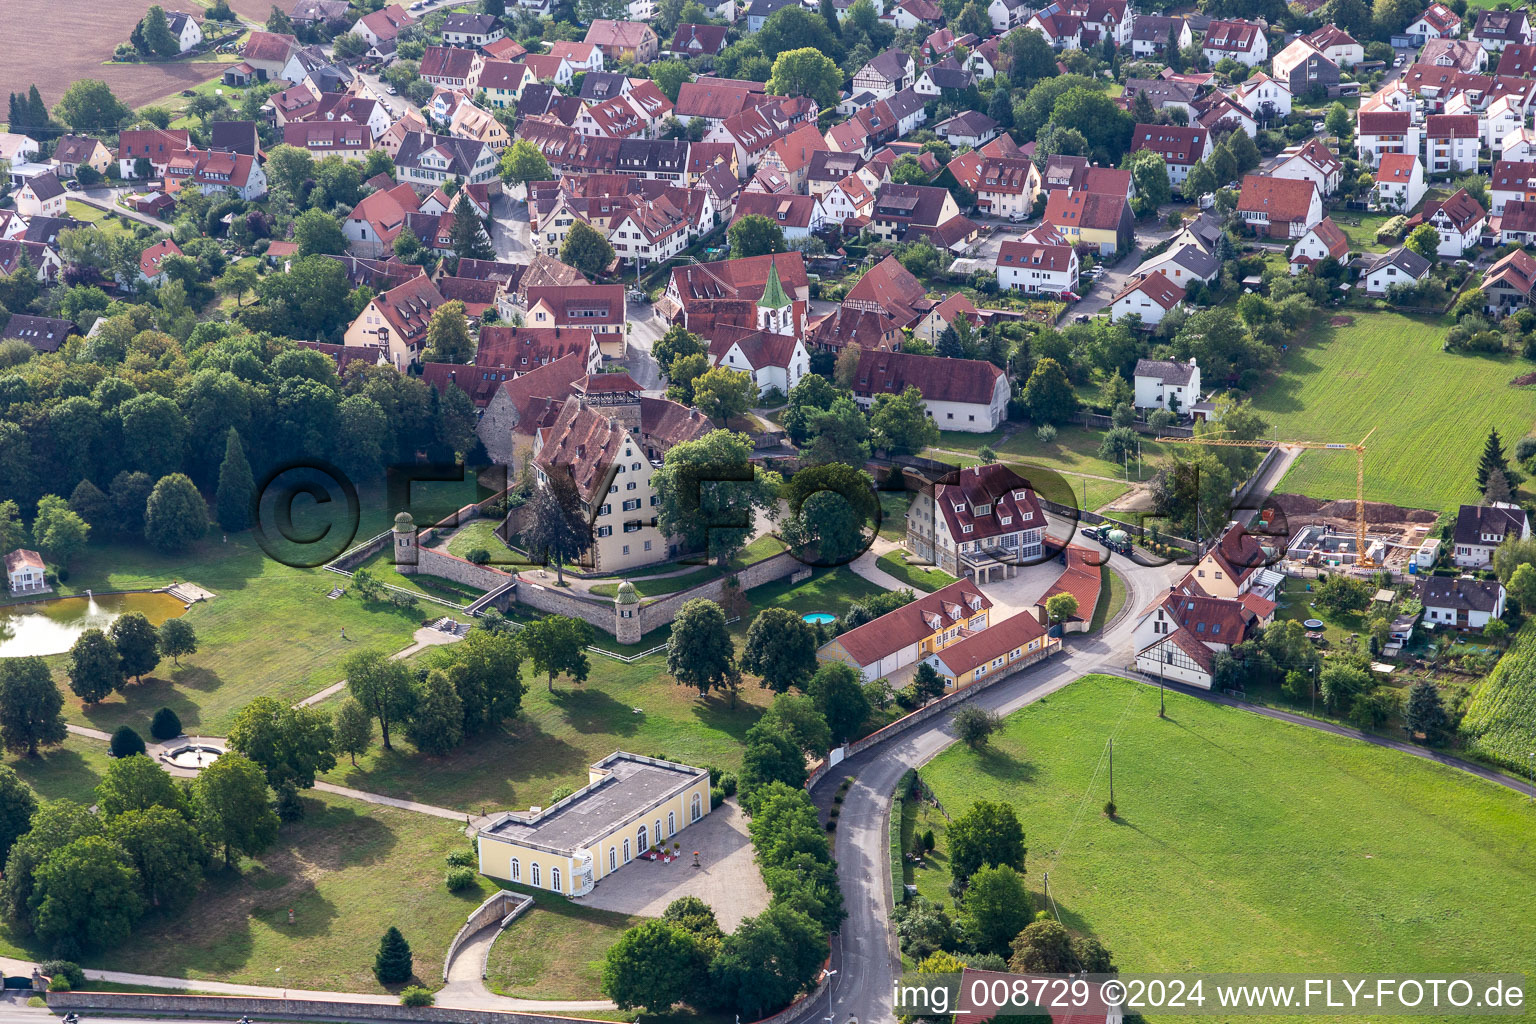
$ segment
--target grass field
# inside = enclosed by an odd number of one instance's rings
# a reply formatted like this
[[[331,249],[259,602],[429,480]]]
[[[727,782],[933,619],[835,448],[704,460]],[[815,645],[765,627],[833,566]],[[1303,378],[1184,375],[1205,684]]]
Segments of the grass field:
[[[1341,208],[1328,211],[1329,215],[1348,238],[1351,249],[1357,251],[1386,252],[1392,246],[1376,242],[1376,233],[1385,223],[1393,218],[1395,214],[1354,210],[1347,210]]]
[[[5,762],[44,799],[70,799],[88,807],[95,803],[94,789],[110,764],[105,742],[70,734],[61,746],[44,749],[37,757],[7,756]]]
[[[1536,814],[1523,797],[1452,769],[1393,751],[1169,693],[1167,721],[1157,719],[1158,689],[1096,675],[1016,713],[981,753],[955,744],[921,771],[951,817],[983,797],[1012,802],[1026,830],[1029,884],[1038,896],[1044,872],[1063,924],[1104,941],[1122,972],[1297,970],[1361,973],[1517,970],[1536,956],[1536,934],[1527,923],[1528,895],[1536,879],[1529,841]],[[941,857],[936,867],[915,872],[920,892],[947,905],[948,872]],[[1104,748],[1114,738],[1115,797],[1121,818],[1112,822],[1099,811],[1109,794]],[[943,819],[937,819],[938,849],[947,850]]]
[[[81,221],[95,224],[97,228],[109,237],[121,235],[130,237],[133,233],[132,228],[116,217],[99,208],[70,198],[66,203],[66,211],[69,216]]]
[[[1281,376],[1256,396],[1254,404],[1276,438],[1333,442],[1358,442],[1371,431],[1365,463],[1365,498],[1411,507],[1442,509],[1476,498],[1474,472],[1488,429],[1497,427],[1508,450],[1531,430],[1536,417],[1536,391],[1511,387],[1509,382],[1529,366],[1512,358],[1445,353],[1441,349],[1445,327],[1435,322],[1384,313],[1365,313],[1343,328],[1319,325],[1297,338],[1283,360]],[[1355,494],[1356,461],[1350,452],[1306,452],[1282,480],[1279,490],[1335,500]]]
[[[378,937],[393,923],[412,945],[416,976],[428,985],[439,985],[445,949],[469,912],[495,888],[489,880],[478,878],[475,885],[459,894],[448,894],[443,884],[446,854],[468,842],[452,821],[327,795],[308,794],[306,819],[282,829],[277,846],[236,873],[214,870],[191,911],[144,919],[131,941],[112,952],[84,960],[84,966],[139,973],[243,983],[366,992],[384,991],[370,971]],[[41,954],[0,925],[0,951],[29,959]],[[288,924],[288,909],[295,911],[295,924]]]
[[[1128,595],[1126,586],[1122,576],[1104,565],[1100,570],[1102,578],[1108,585],[1101,588],[1100,597],[1090,621],[1089,632],[1096,633],[1119,612],[1124,605]]]
[[[891,542],[900,543],[906,538],[906,521],[905,516],[910,506],[913,494],[906,491],[880,491],[881,514],[880,537]]]
[[[926,569],[919,566],[909,565],[899,551],[877,557],[877,566],[916,591],[932,592],[956,581],[955,577],[943,570],[935,567]]]
[[[928,457],[969,466],[980,462],[972,454],[985,444],[994,448],[1000,461],[1009,464],[1030,480],[1036,491],[1052,500],[1093,511],[1124,495],[1138,476],[1133,464],[1127,483],[1125,466],[1097,457],[1103,432],[1079,426],[1062,426],[1051,444],[1041,442],[1028,425],[1004,440],[1001,432],[983,435],[942,432],[939,447],[923,452]],[[1147,437],[1142,443],[1143,478],[1150,478],[1154,461],[1164,453],[1164,447]]]
[[[521,915],[497,938],[486,960],[486,982],[491,990],[501,995],[537,999],[605,999],[600,987],[602,964],[607,951],[625,931],[645,919],[583,906],[544,891],[508,884],[506,888],[534,896],[535,906]]]

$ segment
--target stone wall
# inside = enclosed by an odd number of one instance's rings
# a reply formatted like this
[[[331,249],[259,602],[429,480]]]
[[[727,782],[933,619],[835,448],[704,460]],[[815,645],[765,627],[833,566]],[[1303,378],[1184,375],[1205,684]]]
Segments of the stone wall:
[[[443,980],[447,983],[449,970],[460,946],[468,937],[493,924],[504,923],[532,905],[532,897],[507,890],[498,890],[473,911],[450,944],[444,959]]]
[[[641,635],[673,621],[682,605],[691,599],[702,598],[720,603],[725,593],[725,582],[730,576],[723,576],[693,588],[670,595],[641,606],[638,613]],[[734,574],[743,591],[792,575],[806,566],[787,551],[749,566]]]
[[[578,618],[611,635],[615,634],[615,614],[613,600],[595,597],[582,593],[531,583],[525,579],[520,579],[515,592],[515,602],[544,612]]]
[[[328,568],[332,568],[348,572],[352,571],[382,549],[392,545],[393,533],[390,529],[382,533],[349,550],[328,564]]]
[[[233,1020],[245,1015],[267,1018],[289,1018],[305,1021],[332,1019],[352,1019],[374,1021],[437,1022],[441,1024],[485,1024],[491,1020],[508,1024],[572,1024],[576,1019],[548,1014],[426,1007],[405,1007],[396,1004],[246,996],[207,996],[86,992],[48,993],[49,1009],[58,1012],[115,1011],[115,1015],[140,1016],[188,1016]]]
[[[423,547],[418,549],[415,573],[440,577],[485,591],[491,591],[512,580],[512,575],[488,565],[481,566],[443,551]]]

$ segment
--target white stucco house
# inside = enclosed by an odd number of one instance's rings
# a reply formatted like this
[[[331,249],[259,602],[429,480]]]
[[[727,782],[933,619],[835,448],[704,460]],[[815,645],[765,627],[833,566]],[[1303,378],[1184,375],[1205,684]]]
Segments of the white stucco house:
[[[1134,374],[1134,406],[1138,409],[1165,409],[1176,412],[1184,410],[1199,401],[1201,393],[1200,369],[1195,359],[1184,362],[1144,359],[1138,360]]]

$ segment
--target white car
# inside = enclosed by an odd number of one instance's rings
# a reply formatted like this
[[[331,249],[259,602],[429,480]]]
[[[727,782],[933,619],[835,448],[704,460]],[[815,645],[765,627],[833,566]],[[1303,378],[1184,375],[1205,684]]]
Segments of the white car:
[[[390,96],[398,96],[398,89],[392,85],[387,86],[387,91]]]
[[[1326,123],[1319,121],[1321,122],[1314,122],[1312,128],[1315,133],[1320,133],[1326,130]]]

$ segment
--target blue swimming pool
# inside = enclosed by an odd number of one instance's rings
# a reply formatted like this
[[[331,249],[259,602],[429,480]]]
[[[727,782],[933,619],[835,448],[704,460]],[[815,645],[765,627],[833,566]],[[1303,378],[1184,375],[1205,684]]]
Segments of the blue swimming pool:
[[[829,613],[821,612],[805,613],[802,617],[805,622],[813,624],[829,624],[836,621],[836,616]]]

